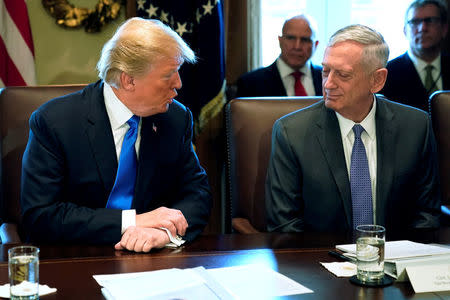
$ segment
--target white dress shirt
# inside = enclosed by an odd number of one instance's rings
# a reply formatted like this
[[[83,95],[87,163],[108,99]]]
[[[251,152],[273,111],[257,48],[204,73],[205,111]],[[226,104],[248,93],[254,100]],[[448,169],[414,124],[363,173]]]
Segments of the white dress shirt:
[[[117,98],[110,85],[105,82],[103,91],[106,110],[110,121],[117,155],[117,161],[119,161],[120,154],[124,138],[127,132],[130,127],[127,122],[134,114]],[[122,210],[122,222],[121,231],[122,235],[128,227],[136,225],[136,213],[134,209]],[[138,135],[135,145],[137,156],[139,153],[140,140],[141,138],[140,133],[142,120],[141,122],[141,118],[138,127]]]
[[[415,68],[418,73],[423,85],[425,86],[425,82],[426,72],[425,68],[429,65],[431,65],[435,68],[432,69],[432,75],[433,81],[436,81],[436,87],[438,90],[442,90],[443,88],[442,78],[441,73],[441,55],[439,54],[437,58],[430,63],[428,63],[414,55],[411,50],[408,50],[408,55],[413,63],[415,67]]]
[[[377,153],[376,130],[375,120],[376,106],[376,99],[374,95],[373,106],[369,113],[361,123],[359,123],[365,130],[361,133],[361,138],[364,144],[368,161],[372,192],[373,218],[373,223],[376,224],[376,184],[377,162]],[[345,158],[349,179],[350,181],[350,173],[351,157],[355,136],[352,128],[356,123],[351,120],[347,119],[338,113],[336,113],[340,128],[343,147]]]
[[[276,62],[277,66],[279,72],[284,86],[287,94],[287,96],[295,96],[295,91],[294,87],[295,81],[294,77],[291,74],[296,71],[288,65],[279,57]],[[298,70],[299,71],[303,73],[301,80],[303,86],[308,96],[316,96],[313,80],[310,60],[308,60],[303,67]]]

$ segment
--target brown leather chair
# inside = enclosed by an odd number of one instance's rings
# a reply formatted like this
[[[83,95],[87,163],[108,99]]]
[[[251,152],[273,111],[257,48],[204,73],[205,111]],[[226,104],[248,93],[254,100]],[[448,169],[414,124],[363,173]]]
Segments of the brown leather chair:
[[[439,161],[440,177],[442,196],[442,205],[443,221],[450,226],[450,90],[446,91],[438,91],[431,95],[430,100],[431,115],[434,132],[436,137]]]
[[[21,226],[20,199],[21,167],[23,153],[27,143],[29,132],[29,125],[28,121],[31,114],[36,109],[42,104],[53,98],[80,90],[86,85],[60,85],[56,86],[16,87],[7,87],[0,90],[0,128],[1,132],[0,137],[1,141],[0,148],[1,158],[0,163],[1,205],[0,210],[3,223],[0,228],[0,236],[2,243],[14,243],[21,242],[22,230]]]
[[[265,202],[265,193],[264,189],[268,162],[270,157],[272,126],[277,119],[291,112],[305,107],[319,101],[322,97],[267,97],[265,98],[238,98],[229,102],[226,107],[226,132],[227,148],[226,191],[225,220],[227,232],[234,231],[241,233],[255,233],[259,231],[266,231]]]

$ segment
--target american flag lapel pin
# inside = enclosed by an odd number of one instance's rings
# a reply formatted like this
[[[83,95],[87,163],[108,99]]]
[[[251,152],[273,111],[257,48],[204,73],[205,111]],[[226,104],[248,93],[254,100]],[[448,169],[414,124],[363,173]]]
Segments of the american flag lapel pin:
[[[152,128],[153,132],[157,133],[157,128],[154,122],[152,125]]]

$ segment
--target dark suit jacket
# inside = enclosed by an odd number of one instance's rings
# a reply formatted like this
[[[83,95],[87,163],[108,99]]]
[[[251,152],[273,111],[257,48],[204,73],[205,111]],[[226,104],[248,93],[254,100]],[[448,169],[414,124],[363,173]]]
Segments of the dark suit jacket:
[[[320,101],[316,104],[283,117],[276,122],[273,129],[271,158],[269,163],[266,187],[266,206],[269,231],[281,231],[286,232],[305,231],[343,232],[352,230],[352,206],[350,186],[343,148],[339,124],[335,112],[325,107],[324,102]],[[421,111],[377,97],[376,123],[377,147],[376,223],[386,226],[387,231],[398,231],[414,227],[433,227],[438,225],[438,218],[440,211],[440,202],[435,141],[428,115]]]
[[[394,101],[416,107],[427,112],[429,111],[429,106],[428,102],[429,96],[425,88],[422,83],[413,63],[407,53],[404,54],[388,62],[387,66],[388,74],[386,84],[380,93],[385,95],[388,98]],[[441,73],[443,84],[443,90],[450,90],[450,55],[443,53],[441,56]]]
[[[114,184],[118,162],[110,122],[106,111],[103,94],[103,83],[99,81],[86,87],[82,91],[49,101],[32,114],[30,121],[30,136],[23,158],[21,200],[23,221],[30,238],[35,241],[63,241],[97,243],[117,243],[121,237],[121,210],[109,209],[105,208],[109,194]],[[206,225],[210,211],[211,197],[206,174],[199,164],[191,143],[193,122],[190,110],[174,100],[166,113],[143,118],[142,121],[137,180],[132,206],[139,214],[164,206],[181,210],[189,224],[185,239],[192,240]]]
[[[258,69],[243,75],[238,79],[236,97],[253,97],[276,96],[287,96],[287,93],[282,82],[282,80],[275,61],[274,63],[267,67]],[[316,96],[322,95],[322,74],[321,76],[322,67],[311,64],[311,68]]]

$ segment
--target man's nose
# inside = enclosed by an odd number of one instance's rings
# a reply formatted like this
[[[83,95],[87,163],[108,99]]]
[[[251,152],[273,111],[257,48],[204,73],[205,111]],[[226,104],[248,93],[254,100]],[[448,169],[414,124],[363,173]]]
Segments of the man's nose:
[[[323,87],[327,89],[330,89],[336,87],[336,85],[334,79],[334,74],[331,72],[330,72],[327,77],[323,78]]]
[[[301,48],[302,44],[302,42],[301,38],[296,38],[294,43],[294,47],[297,48]]]
[[[428,23],[424,20],[423,20],[417,25],[416,29],[417,27],[417,31],[422,31],[426,29],[428,29],[429,23]]]
[[[178,71],[175,76],[174,89],[178,89],[177,90],[181,89],[182,85],[181,77],[180,76]]]

